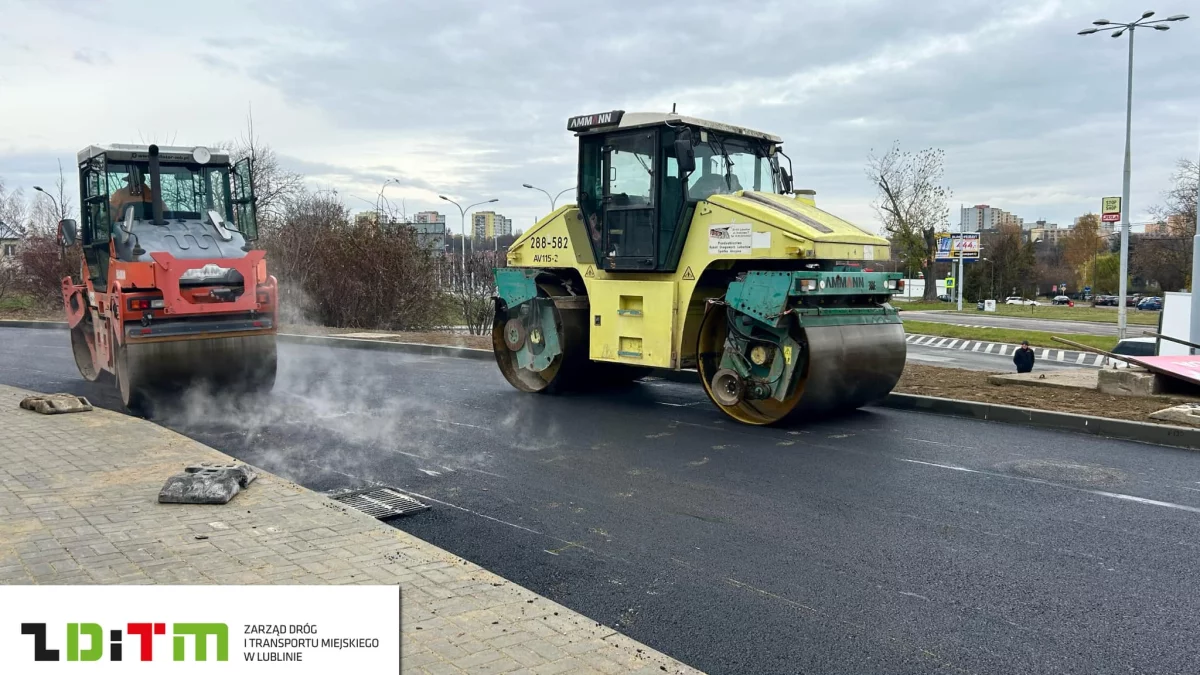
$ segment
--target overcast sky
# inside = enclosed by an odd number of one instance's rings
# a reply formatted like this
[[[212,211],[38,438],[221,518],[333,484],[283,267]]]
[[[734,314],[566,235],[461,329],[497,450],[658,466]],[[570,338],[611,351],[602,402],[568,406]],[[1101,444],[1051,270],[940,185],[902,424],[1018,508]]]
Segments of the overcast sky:
[[[60,159],[74,188],[75,152],[90,143],[133,142],[208,144],[240,135],[251,107],[259,135],[315,187],[336,189],[354,210],[369,207],[384,180],[399,179],[384,194],[410,211],[450,206],[436,197],[441,192],[469,203],[497,197],[496,208],[524,230],[550,208],[546,196],[520,186],[528,182],[555,193],[574,184],[575,140],[565,127],[571,115],[611,110],[680,112],[782,135],[799,186],[815,189],[821,206],[874,230],[873,190],[863,171],[868,154],[898,140],[906,150],[934,146],[946,150],[946,184],[953,190],[951,224],[957,224],[957,206],[988,203],[1032,220],[1043,218],[1064,224],[1121,191],[1127,40],[1075,35],[1097,18],[1131,22],[1145,9],[1197,15],[1165,32],[1137,31],[1131,212],[1136,223],[1160,197],[1176,160],[1200,153],[1200,8],[1194,0],[1158,0],[1147,8],[1120,1],[987,0],[690,2],[505,0],[224,2],[137,2],[89,0],[0,1],[0,176],[10,188],[52,183]]]

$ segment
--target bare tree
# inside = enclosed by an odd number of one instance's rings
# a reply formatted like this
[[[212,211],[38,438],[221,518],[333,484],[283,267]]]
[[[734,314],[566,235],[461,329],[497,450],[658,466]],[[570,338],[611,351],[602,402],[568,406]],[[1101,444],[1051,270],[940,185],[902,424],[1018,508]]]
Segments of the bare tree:
[[[940,184],[943,177],[944,151],[931,148],[914,153],[902,152],[897,142],[881,158],[870,154],[866,172],[879,193],[874,205],[901,260],[910,268],[919,268],[925,276],[923,300],[933,302],[937,297],[934,269],[937,232],[946,228],[949,211],[947,203],[952,191]]]
[[[14,233],[20,236],[24,235],[28,221],[29,213],[23,190],[19,188],[10,192],[5,187],[3,179],[0,179],[0,222],[7,226]]]
[[[251,161],[251,183],[256,199],[256,209],[260,219],[267,228],[281,221],[290,198],[301,196],[304,191],[303,178],[300,174],[285,170],[281,165],[274,150],[256,134],[252,112],[247,115],[247,129],[237,141],[216,144],[229,151],[234,163],[248,157]]]
[[[443,261],[448,268],[449,280],[444,286],[465,326],[472,335],[484,335],[491,331],[494,311],[493,298],[496,293],[493,271],[496,266],[504,266],[503,255],[490,251],[468,252],[464,266],[457,256],[447,256]]]
[[[1171,178],[1171,187],[1163,194],[1164,202],[1150,210],[1152,215],[1160,222],[1154,233],[1138,236],[1135,242],[1131,242],[1130,269],[1133,274],[1148,282],[1155,282],[1163,291],[1173,291],[1188,287],[1191,269],[1192,239],[1196,232],[1196,210],[1197,190],[1200,183],[1200,165],[1193,161],[1185,159],[1179,161],[1175,172]]]

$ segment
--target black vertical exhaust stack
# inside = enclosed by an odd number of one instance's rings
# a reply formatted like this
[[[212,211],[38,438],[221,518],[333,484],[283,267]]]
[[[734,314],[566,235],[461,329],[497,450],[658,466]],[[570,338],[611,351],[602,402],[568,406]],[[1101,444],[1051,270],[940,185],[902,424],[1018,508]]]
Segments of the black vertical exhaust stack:
[[[151,185],[152,209],[153,221],[155,225],[164,225],[163,212],[161,197],[161,185],[159,161],[159,147],[153,144],[149,146],[149,166]]]

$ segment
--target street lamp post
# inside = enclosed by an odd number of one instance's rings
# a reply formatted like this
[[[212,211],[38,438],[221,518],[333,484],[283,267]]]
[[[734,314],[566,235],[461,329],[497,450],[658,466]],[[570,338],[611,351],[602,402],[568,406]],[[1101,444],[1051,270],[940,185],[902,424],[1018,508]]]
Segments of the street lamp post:
[[[55,198],[50,193],[39,186],[34,186],[35,190],[50,198],[55,207],[55,208],[59,215],[59,220],[65,219],[65,214],[61,206]]]
[[[1115,30],[1110,37],[1117,38],[1128,31],[1128,47],[1127,100],[1123,187],[1121,210],[1121,243],[1118,316],[1119,338],[1126,338],[1126,323],[1127,319],[1126,304],[1128,265],[1128,249],[1130,233],[1129,210],[1131,163],[1131,121],[1133,74],[1133,41],[1135,29],[1141,27],[1153,28],[1159,31],[1167,31],[1171,27],[1161,24],[1188,19],[1188,15],[1175,15],[1155,21],[1146,21],[1154,15],[1154,11],[1145,11],[1140,18],[1131,23],[1115,23],[1105,19],[1094,21],[1094,27],[1079,31],[1078,35],[1088,35],[1107,30]]]
[[[545,190],[529,184],[523,184],[523,187],[540,191],[544,193],[551,202],[552,213],[556,207],[556,200],[565,193],[574,189],[573,187],[565,189],[560,192],[556,195],[552,196]]]
[[[497,202],[499,198],[495,198],[474,204],[465,209],[457,202],[443,195],[439,195],[440,199],[447,201],[455,205],[460,211],[462,238],[461,255],[462,253],[461,268],[465,281],[465,213],[474,207],[489,203]]]
[[[389,217],[391,209],[390,202],[383,196],[387,186],[393,183],[399,185],[401,184],[399,180],[394,178],[389,178],[381,185],[381,189],[377,194],[377,199],[375,204],[378,221],[382,221],[382,203],[387,202],[389,206]]]

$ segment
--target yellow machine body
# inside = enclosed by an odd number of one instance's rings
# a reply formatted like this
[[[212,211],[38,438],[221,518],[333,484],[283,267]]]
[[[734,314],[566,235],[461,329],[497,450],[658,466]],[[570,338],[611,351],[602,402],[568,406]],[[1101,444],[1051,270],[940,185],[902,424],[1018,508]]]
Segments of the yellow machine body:
[[[890,259],[889,241],[819,208],[812,190],[793,190],[778,137],[740,127],[675,115],[614,112],[572,118],[567,124],[580,138],[577,202],[556,209],[518,238],[507,251],[506,267],[495,269],[497,291],[493,346],[499,368],[513,387],[526,392],[551,393],[579,386],[627,383],[656,369],[696,369],[707,395],[723,412],[746,424],[771,424],[803,413],[861,407],[886,395],[898,381],[906,358],[903,327],[889,299],[903,288],[900,274],[873,271],[873,263]]]
[[[574,270],[586,288],[591,307],[589,354],[590,359],[640,366],[679,369],[694,366],[697,331],[707,298],[724,290],[697,286],[706,269],[730,269],[735,261],[772,260],[799,262],[810,259],[869,262],[890,259],[889,242],[817,207],[814,194],[802,192],[794,196],[754,193],[805,217],[805,221],[747,197],[744,193],[712,196],[696,208],[678,266],[673,272],[606,272],[595,259],[580,209],[574,204],[562,206],[522,234],[509,248],[506,261],[509,267]],[[735,242],[713,234],[738,225],[751,228],[749,247],[743,246],[744,236]],[[818,231],[807,219],[824,225],[830,232]]]

